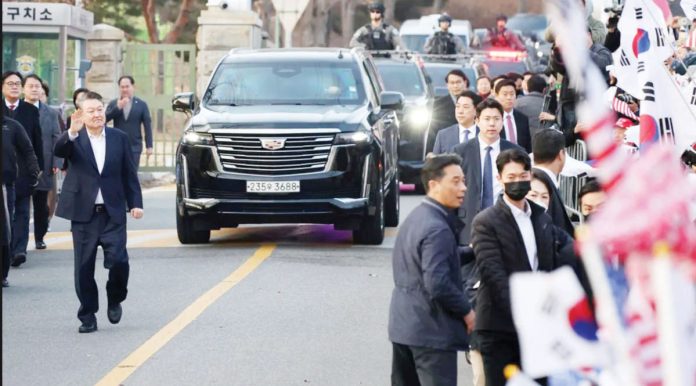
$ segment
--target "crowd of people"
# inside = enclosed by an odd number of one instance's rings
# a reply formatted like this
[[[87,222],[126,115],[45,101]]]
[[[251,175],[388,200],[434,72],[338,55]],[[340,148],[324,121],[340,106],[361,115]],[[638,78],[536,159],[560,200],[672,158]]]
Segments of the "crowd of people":
[[[2,249],[3,287],[9,287],[8,277],[10,266],[18,268],[27,261],[31,211],[33,207],[35,250],[49,248],[44,238],[49,229],[51,218],[56,216],[71,220],[75,259],[75,285],[80,304],[78,317],[82,322],[78,332],[85,333],[97,331],[96,313],[98,309],[97,285],[93,280],[97,247],[102,246],[105,256],[105,268],[110,270],[107,284],[108,316],[110,323],[119,323],[122,311],[120,303],[126,298],[129,266],[126,246],[125,209],[135,218],[142,218],[142,197],[137,172],[144,140],[147,158],[153,154],[153,141],[150,113],[146,102],[135,96],[135,80],[126,74],[118,80],[119,97],[106,105],[99,94],[84,88],[77,88],[73,94],[74,112],[64,121],[61,112],[46,104],[50,93],[48,85],[36,74],[23,75],[15,71],[8,71],[2,74],[3,114],[3,172]],[[106,128],[107,121],[112,121],[118,129]],[[59,201],[57,195],[59,180],[62,184]]]

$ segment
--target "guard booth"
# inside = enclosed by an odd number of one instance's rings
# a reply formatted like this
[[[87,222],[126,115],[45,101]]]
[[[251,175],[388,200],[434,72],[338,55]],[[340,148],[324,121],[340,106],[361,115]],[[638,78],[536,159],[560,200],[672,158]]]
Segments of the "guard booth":
[[[23,75],[36,74],[49,84],[50,90],[49,105],[61,105],[66,101],[72,101],[72,91],[85,84],[85,74],[91,64],[86,58],[86,40],[93,27],[93,14],[81,8],[67,4],[57,3],[17,2],[6,2],[2,1],[2,23],[3,71],[16,70]]]

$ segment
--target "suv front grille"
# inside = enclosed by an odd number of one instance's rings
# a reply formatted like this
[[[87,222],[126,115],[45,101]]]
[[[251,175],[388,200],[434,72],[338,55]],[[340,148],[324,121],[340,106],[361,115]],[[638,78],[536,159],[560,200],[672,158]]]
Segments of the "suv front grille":
[[[334,132],[304,130],[300,133],[284,133],[262,134],[250,132],[241,134],[238,130],[225,134],[222,130],[216,130],[214,138],[224,171],[245,174],[264,175],[271,176],[316,173],[323,171],[328,160],[334,138]]]

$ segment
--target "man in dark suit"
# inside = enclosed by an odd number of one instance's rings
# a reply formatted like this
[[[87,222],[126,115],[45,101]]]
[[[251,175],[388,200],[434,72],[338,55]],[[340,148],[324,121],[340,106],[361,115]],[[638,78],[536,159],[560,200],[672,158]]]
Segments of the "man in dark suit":
[[[422,181],[427,191],[427,197],[406,219],[399,230],[393,256],[393,273],[395,285],[392,295],[389,316],[389,339],[393,344],[392,385],[424,385],[457,386],[457,351],[468,350],[467,332],[474,328],[475,316],[461,287],[460,260],[456,238],[458,221],[454,211],[460,206],[466,191],[460,158],[455,155],[438,155],[427,160],[422,171]]]
[[[526,81],[527,94],[523,96],[518,97],[515,104],[515,109],[528,117],[530,133],[533,139],[535,133],[542,128],[539,116],[543,110],[545,92],[547,84],[544,78],[540,75],[533,75]]]
[[[466,143],[455,146],[453,152],[459,155],[463,160],[462,165],[466,179],[468,192],[463,203],[458,212],[458,216],[464,222],[464,226],[459,235],[459,245],[468,245],[470,241],[471,227],[474,217],[482,210],[492,205],[498,197],[502,191],[502,187],[496,180],[495,160],[500,151],[518,147],[501,137],[503,108],[498,102],[492,99],[487,99],[476,106],[476,122],[480,132],[478,136]]]
[[[7,279],[11,262],[11,253],[10,249],[12,232],[11,220],[14,213],[15,189],[15,183],[18,173],[17,164],[21,165],[22,173],[28,178],[27,182],[31,187],[36,184],[40,171],[34,150],[28,136],[20,123],[6,116],[3,116],[2,133],[2,180],[4,195],[2,214],[2,234],[1,239],[2,253],[3,287],[9,286]]]
[[[430,142],[428,148],[432,148],[436,135],[440,130],[453,125],[457,123],[455,112],[456,97],[469,88],[469,80],[465,73],[458,69],[454,69],[447,74],[445,79],[448,91],[448,95],[436,99],[433,104],[433,110],[432,119],[430,127]]]
[[[38,108],[19,99],[24,80],[18,72],[8,71],[3,74],[3,83],[2,90],[5,101],[3,108],[4,115],[16,120],[20,123],[25,130],[32,144],[39,165],[44,165],[43,154],[42,131],[40,125]],[[12,266],[17,267],[26,262],[29,231],[31,197],[35,186],[30,183],[32,179],[20,167],[15,186],[15,197],[12,242],[11,244]]]
[[[54,156],[53,152],[54,144],[61,133],[60,124],[60,118],[57,112],[39,100],[42,89],[42,80],[36,75],[31,74],[24,78],[24,101],[37,107],[39,111],[39,119],[42,132],[43,155],[42,174],[33,196],[34,226],[34,237],[36,249],[45,249],[46,245],[43,239],[47,232],[49,215],[48,200],[48,194],[53,188],[54,182],[54,176],[59,167],[60,159]]]
[[[81,106],[71,117],[71,128],[58,139],[55,148],[56,155],[68,159],[70,165],[64,181],[57,209],[56,216],[71,220],[75,261],[75,285],[80,304],[78,316],[82,323],[79,333],[89,333],[97,330],[98,293],[94,275],[97,247],[101,245],[104,252],[104,265],[109,271],[109,278],[106,286],[108,303],[107,317],[112,324],[119,323],[122,313],[121,302],[126,299],[129,270],[128,255],[126,249],[126,214],[127,208],[134,219],[143,217],[142,195],[128,138],[123,132],[113,128],[105,127],[105,109],[100,94],[89,92]]]
[[[567,214],[564,203],[559,192],[559,176],[565,164],[566,157],[565,146],[565,137],[561,132],[553,129],[543,129],[534,136],[533,141],[534,168],[542,171],[541,175],[544,179],[545,185],[550,186],[551,190],[549,193],[549,204],[547,212],[555,225],[564,230],[570,235],[574,237],[574,227]]]
[[[151,124],[151,117],[147,103],[143,100],[134,96],[135,88],[135,83],[133,77],[126,75],[120,77],[118,81],[120,93],[120,98],[117,100],[112,100],[108,105],[106,113],[106,118],[108,122],[113,120],[114,127],[126,132],[130,140],[131,149],[136,167],[139,167],[143,139],[141,134],[144,128],[146,147],[146,156],[149,158],[153,153],[153,136]]]
[[[457,124],[441,130],[437,134],[433,151],[434,154],[440,154],[452,152],[455,146],[461,143],[465,143],[474,138],[479,134],[479,130],[475,123],[476,115],[476,105],[482,100],[477,94],[469,90],[465,90],[456,98],[455,113]]]
[[[517,92],[515,84],[512,80],[505,79],[498,82],[495,87],[496,100],[502,105],[504,110],[503,121],[504,129],[501,136],[511,142],[520,146],[525,149],[528,153],[532,153],[531,138],[529,127],[529,120],[527,116],[514,109]]]
[[[551,271],[557,267],[557,251],[571,248],[572,240],[566,233],[554,226],[543,208],[524,198],[530,189],[531,163],[529,155],[519,148],[501,152],[496,161],[500,181],[504,186],[504,195],[495,205],[483,211],[474,219],[472,239],[477,269],[480,275],[480,287],[478,291],[476,308],[477,320],[475,331],[483,361],[487,386],[504,386],[506,382],[503,372],[504,367],[509,364],[520,365],[520,349],[511,314],[509,279],[514,272]]]

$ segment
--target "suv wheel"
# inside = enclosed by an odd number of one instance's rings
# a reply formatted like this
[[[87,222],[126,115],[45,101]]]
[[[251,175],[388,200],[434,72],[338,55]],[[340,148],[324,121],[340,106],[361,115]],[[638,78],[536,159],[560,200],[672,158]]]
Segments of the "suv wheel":
[[[210,230],[195,230],[193,226],[193,221],[187,216],[183,205],[183,201],[181,193],[181,188],[177,185],[176,214],[177,235],[181,244],[194,244],[209,243],[211,232]]]
[[[397,174],[392,180],[389,185],[389,192],[385,199],[385,225],[388,227],[397,227],[399,224],[400,200],[400,192],[399,179]]]
[[[383,178],[376,165],[373,168],[374,172],[370,182],[370,194],[369,206],[374,206],[375,210],[372,216],[368,213],[361,223],[359,228],[353,231],[353,239],[355,244],[378,245],[382,243],[384,238],[385,224]]]

